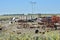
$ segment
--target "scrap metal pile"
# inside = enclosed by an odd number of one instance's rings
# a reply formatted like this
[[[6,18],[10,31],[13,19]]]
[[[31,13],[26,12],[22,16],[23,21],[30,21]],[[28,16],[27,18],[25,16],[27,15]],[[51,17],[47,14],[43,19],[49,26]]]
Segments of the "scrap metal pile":
[[[22,23],[20,24],[25,28],[30,27],[31,28],[38,27],[36,28],[41,28],[41,24],[42,26],[42,30],[44,28],[49,28],[54,29],[54,27],[56,31],[57,29],[57,27],[60,26],[60,17],[58,16],[54,16],[56,15],[49,17],[40,17],[35,19],[27,20],[18,20],[18,23]],[[34,24],[33,25],[33,23],[34,23]],[[45,24],[45,27],[44,26]]]

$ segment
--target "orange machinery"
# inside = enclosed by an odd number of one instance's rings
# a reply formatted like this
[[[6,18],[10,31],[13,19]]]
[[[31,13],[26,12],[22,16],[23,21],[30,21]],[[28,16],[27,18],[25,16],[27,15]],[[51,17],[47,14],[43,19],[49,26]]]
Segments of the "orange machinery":
[[[60,17],[56,16],[52,16],[51,20],[52,20],[53,23],[58,23],[60,21]]]

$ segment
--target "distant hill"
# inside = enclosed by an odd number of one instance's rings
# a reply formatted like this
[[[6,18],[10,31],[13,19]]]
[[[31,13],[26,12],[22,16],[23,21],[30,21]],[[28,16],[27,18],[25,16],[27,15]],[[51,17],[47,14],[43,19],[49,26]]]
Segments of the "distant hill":
[[[5,14],[3,15],[1,16],[16,16],[25,15],[23,14]]]
[[[25,14],[3,14],[5,15],[0,15],[3,16],[20,16]],[[60,14],[27,14],[30,15],[60,15]]]

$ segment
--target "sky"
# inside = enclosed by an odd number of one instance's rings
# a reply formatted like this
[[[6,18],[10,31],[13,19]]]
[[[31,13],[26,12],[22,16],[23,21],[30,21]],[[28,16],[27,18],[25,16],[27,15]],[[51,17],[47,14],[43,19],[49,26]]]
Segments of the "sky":
[[[60,0],[0,0],[0,15],[2,15],[2,14],[23,14],[24,13],[24,14],[32,13],[33,12],[33,13],[50,14],[51,13],[52,14],[53,13],[54,14],[60,13]],[[35,2],[35,4],[31,2]],[[34,8],[32,9],[32,7]],[[33,6],[32,6],[33,5]],[[32,10],[33,10],[33,11]]]

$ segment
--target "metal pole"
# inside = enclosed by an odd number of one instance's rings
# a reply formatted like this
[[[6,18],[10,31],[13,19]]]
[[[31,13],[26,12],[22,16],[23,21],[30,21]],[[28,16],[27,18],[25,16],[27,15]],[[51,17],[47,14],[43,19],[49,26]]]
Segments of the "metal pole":
[[[31,0],[32,10],[32,15],[34,12],[34,6],[36,3],[37,2],[32,2]]]

